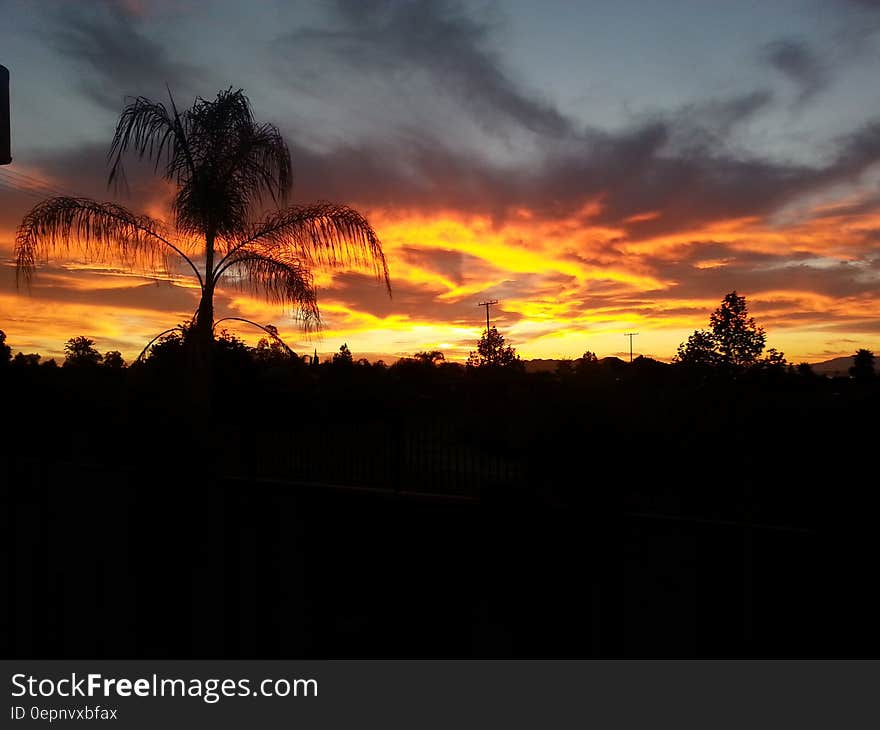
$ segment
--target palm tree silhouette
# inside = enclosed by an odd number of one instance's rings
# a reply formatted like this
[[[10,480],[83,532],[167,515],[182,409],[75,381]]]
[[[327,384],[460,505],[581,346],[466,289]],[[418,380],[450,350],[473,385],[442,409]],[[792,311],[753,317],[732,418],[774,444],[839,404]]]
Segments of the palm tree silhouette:
[[[306,329],[318,328],[320,320],[312,274],[313,266],[368,266],[391,293],[388,269],[378,236],[365,218],[351,207],[323,202],[282,208],[292,186],[291,154],[275,125],[255,122],[249,101],[241,89],[221,91],[212,102],[198,97],[191,108],[179,113],[169,90],[170,108],[140,96],[123,107],[108,156],[109,184],[125,184],[123,159],[128,151],[153,163],[164,179],[177,185],[172,204],[174,230],[157,220],[115,204],[74,197],[52,197],[35,206],[23,219],[16,236],[16,282],[29,284],[39,261],[48,259],[49,253],[78,244],[93,261],[120,263],[130,269],[140,266],[152,272],[169,272],[176,257],[186,264],[199,282],[200,302],[187,333],[203,365],[213,341],[215,291],[222,279],[292,309]]]

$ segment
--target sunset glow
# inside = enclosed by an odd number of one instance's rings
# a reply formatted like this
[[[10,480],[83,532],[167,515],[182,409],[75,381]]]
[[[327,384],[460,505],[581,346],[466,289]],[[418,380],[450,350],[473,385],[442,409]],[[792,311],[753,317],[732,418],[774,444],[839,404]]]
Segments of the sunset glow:
[[[380,236],[391,273],[392,299],[367,271],[315,271],[324,329],[306,337],[290,314],[229,287],[218,293],[217,314],[273,323],[296,351],[330,354],[345,341],[356,357],[393,360],[420,350],[442,349],[449,359],[463,361],[486,326],[480,300],[499,299],[492,321],[524,358],[577,358],[588,348],[602,356],[629,352],[623,332],[639,331],[635,351],[668,361],[691,330],[705,326],[711,310],[733,288],[747,296],[751,312],[768,331],[768,342],[794,362],[823,360],[880,345],[880,214],[876,164],[880,159],[880,108],[871,93],[860,106],[842,104],[840,117],[829,123],[821,96],[855,94],[869,54],[834,63],[829,85],[798,102],[790,95],[798,80],[761,56],[762,38],[754,37],[755,68],[711,70],[733,90],[707,95],[704,72],[695,72],[692,88],[669,88],[670,104],[627,96],[624,71],[604,108],[583,108],[572,102],[576,87],[558,86],[537,95],[535,84],[552,78],[552,68],[539,65],[517,78],[519,32],[529,19],[514,12],[494,31],[474,7],[438,3],[422,22],[469,40],[472,84],[485,84],[468,96],[427,52],[383,41],[382,28],[405,20],[387,8],[355,33],[350,12],[310,10],[307,18],[284,17],[289,29],[272,38],[257,20],[243,32],[269,46],[304,77],[272,92],[259,71],[260,53],[235,73],[200,43],[184,58],[170,53],[160,30],[194,23],[194,11],[147,2],[59,12],[59,19],[86,34],[109,28],[153,48],[154,74],[115,75],[94,65],[84,47],[69,39],[36,49],[4,44],[13,87],[13,164],[0,169],[0,325],[13,349],[61,358],[65,339],[82,333],[132,359],[156,333],[191,318],[199,298],[184,269],[162,278],[94,262],[75,250],[51,260],[37,273],[31,292],[16,287],[12,254],[16,227],[31,205],[58,192],[114,200],[151,215],[167,217],[168,189],[146,168],[138,170],[127,191],[106,190],[104,158],[124,94],[161,95],[166,79],[182,95],[210,95],[232,83],[249,91],[257,117],[279,124],[292,149],[296,201],[337,200],[364,212]],[[397,91],[383,68],[410,55],[424,77]],[[316,46],[321,28],[344,35],[365,53],[358,68],[343,46]],[[804,31],[804,43],[818,56],[826,40],[819,18]],[[302,85],[314,63],[331,68],[320,91]],[[63,103],[46,88],[45,74],[64,79]],[[643,110],[624,119],[611,116],[612,100]],[[865,20],[854,5],[838,19],[840,27]],[[593,75],[609,74],[610,67],[593,58]],[[229,327],[253,344],[259,332]],[[239,11],[234,4],[221,3],[230,20]],[[428,108],[436,115],[416,130]],[[771,130],[779,148],[766,148]],[[375,99],[365,97],[366,74]],[[744,19],[729,7],[733,25]]]

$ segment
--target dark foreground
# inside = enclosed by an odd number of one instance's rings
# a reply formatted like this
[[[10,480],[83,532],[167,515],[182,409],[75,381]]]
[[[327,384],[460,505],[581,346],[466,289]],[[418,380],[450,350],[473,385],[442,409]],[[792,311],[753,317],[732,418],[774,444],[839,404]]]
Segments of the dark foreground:
[[[685,381],[669,372],[572,379],[523,375],[476,380],[460,373],[364,376],[352,372],[303,375],[289,388],[265,378],[256,386],[228,385],[205,448],[189,430],[176,391],[128,373],[84,375],[61,371],[7,379],[5,395],[15,432],[5,445],[3,480],[5,609],[0,650],[7,657],[319,657],[874,656],[880,654],[875,581],[877,558],[877,385],[787,378],[744,382]]]

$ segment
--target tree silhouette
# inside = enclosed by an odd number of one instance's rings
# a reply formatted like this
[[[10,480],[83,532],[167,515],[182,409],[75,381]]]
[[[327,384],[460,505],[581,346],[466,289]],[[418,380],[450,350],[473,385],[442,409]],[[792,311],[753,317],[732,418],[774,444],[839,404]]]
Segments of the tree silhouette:
[[[63,367],[94,367],[100,364],[103,358],[99,352],[94,346],[94,340],[84,336],[78,336],[69,339],[65,345],[64,349],[66,356]]]
[[[812,378],[816,377],[815,373],[811,365],[806,362],[802,362],[796,366],[796,371],[799,376],[806,378]]]
[[[514,348],[505,344],[504,337],[493,327],[483,334],[478,343],[477,351],[470,353],[467,362],[467,368],[492,367],[522,367],[522,363]]]
[[[864,348],[860,348],[853,357],[853,366],[850,367],[849,374],[855,379],[859,381],[866,381],[872,379],[875,374],[874,366],[875,358],[873,352]]]
[[[143,364],[154,370],[179,370],[184,364],[184,341],[187,329],[186,325],[170,329],[156,337],[147,345],[135,361],[136,365]],[[145,358],[148,352],[149,356]]]
[[[345,366],[353,364],[353,357],[351,352],[346,343],[344,343],[339,349],[339,353],[334,353],[332,357],[332,364],[339,365]]]
[[[574,361],[573,365],[576,374],[581,375],[586,375],[595,372],[599,366],[599,360],[596,354],[592,351],[586,350],[581,357]]]
[[[221,91],[212,102],[198,97],[191,108],[179,113],[170,94],[170,108],[140,96],[122,109],[108,157],[110,167],[108,184],[125,182],[123,159],[130,151],[139,159],[152,161],[164,179],[177,186],[172,203],[173,231],[162,222],[112,203],[103,203],[85,198],[55,197],[38,204],[26,215],[18,229],[15,248],[17,280],[29,283],[39,260],[47,260],[49,253],[76,245],[93,261],[119,263],[131,269],[139,266],[154,273],[170,273],[172,261],[184,264],[198,281],[201,294],[188,336],[204,360],[213,340],[214,294],[222,280],[292,309],[306,329],[318,327],[320,320],[312,274],[313,266],[369,266],[390,292],[388,270],[379,239],[366,219],[350,207],[326,203],[280,208],[291,190],[292,172],[289,151],[276,126],[256,122],[244,91]]]
[[[710,316],[709,330],[696,330],[685,343],[679,345],[675,360],[681,364],[693,367],[713,367],[720,366],[730,369],[740,369],[758,364],[766,342],[765,332],[748,313],[746,299],[734,291],[725,296],[719,306]],[[763,364],[776,367],[785,364],[784,355],[774,349]]]
[[[12,354],[11,347],[6,342],[6,335],[4,331],[0,330],[0,368],[8,366],[12,358]]]
[[[418,352],[413,355],[413,359],[418,362],[427,365],[438,365],[446,361],[444,353],[438,350],[433,350],[431,351],[424,351]]]
[[[705,330],[695,330],[685,343],[679,344],[675,361],[688,367],[701,368],[714,367],[719,364],[720,359],[712,333]]]
[[[779,351],[774,348],[769,348],[765,356],[757,362],[765,369],[779,372],[784,370],[788,364],[783,352]]]
[[[265,329],[269,337],[264,337],[259,340],[256,347],[252,351],[252,356],[257,363],[269,366],[276,366],[299,363],[300,359],[281,339],[278,335],[277,328],[272,325],[266,325]]]
[[[115,370],[121,369],[125,367],[125,362],[121,353],[117,350],[107,351],[103,356],[102,363],[103,367]]]
[[[39,353],[31,353],[25,354],[19,351],[12,360],[11,365],[15,367],[36,367],[40,364],[41,356]]]
[[[754,319],[749,316],[745,297],[737,295],[735,290],[725,296],[721,304],[710,316],[710,327],[715,345],[720,357],[721,364],[737,367],[742,367],[754,364],[764,350],[766,337],[763,328],[757,326]]]

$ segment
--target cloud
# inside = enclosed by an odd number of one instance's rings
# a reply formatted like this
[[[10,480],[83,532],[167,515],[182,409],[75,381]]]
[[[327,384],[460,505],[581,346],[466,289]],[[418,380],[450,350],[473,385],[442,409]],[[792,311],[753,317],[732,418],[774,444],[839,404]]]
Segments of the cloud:
[[[400,252],[400,256],[411,264],[437,273],[454,284],[459,286],[465,283],[465,268],[469,269],[478,264],[478,260],[459,251],[449,250],[427,250],[411,246],[404,246]]]
[[[536,133],[541,141],[539,152],[524,159],[502,161],[474,152],[438,130],[424,129],[414,136],[391,134],[324,145],[291,144],[295,174],[295,195],[298,200],[335,199],[373,208],[472,213],[502,221],[524,209],[540,219],[565,219],[592,202],[601,201],[594,222],[617,227],[630,238],[644,238],[686,229],[714,220],[769,215],[803,195],[856,177],[880,157],[880,131],[870,124],[839,142],[837,155],[823,168],[748,156],[725,145],[733,127],[763,111],[773,99],[766,90],[700,101],[615,131],[578,130],[555,108],[523,91],[491,51],[494,26],[451,2],[338,2],[333,5],[327,27],[301,29],[285,35],[279,42],[289,59],[320,67],[327,77],[379,78],[384,89],[418,73],[456,99],[466,111],[495,124],[515,125]],[[101,63],[126,76],[142,73],[134,58],[145,53],[158,59],[159,68],[172,64],[166,52],[138,27],[143,20],[117,6],[101,4],[100,11],[67,10],[75,20],[66,32],[80,39],[79,55],[98,64],[93,48],[82,40],[120,25],[135,36],[123,45],[137,49],[119,63]],[[804,43],[785,39],[773,46],[772,58],[810,89],[820,82],[819,64]],[[71,155],[65,165],[76,171],[80,185],[88,188],[105,173],[90,160],[103,162],[104,150],[86,160],[86,149]],[[287,139],[299,139],[288,123]],[[152,68],[142,72],[151,78],[159,72]],[[118,52],[111,43],[110,57]]]
[[[880,119],[856,127],[821,150],[828,154],[814,164],[746,151],[736,146],[763,132],[779,110],[763,79],[654,113],[630,116],[625,124],[603,130],[573,120],[526,85],[503,63],[504,28],[490,14],[453,2],[341,1],[316,7],[307,28],[286,27],[275,41],[254,49],[255,65],[270,57],[276,63],[271,112],[291,145],[297,202],[333,199],[366,211],[384,242],[394,285],[393,300],[362,272],[319,272],[320,301],[330,337],[373,352],[410,352],[447,343],[466,354],[485,324],[475,303],[489,297],[502,300],[493,315],[511,339],[538,354],[621,347],[621,331],[688,330],[702,325],[726,291],[745,291],[762,323],[782,328],[794,324],[849,333],[872,330],[879,268],[880,213],[870,168],[880,160]],[[165,79],[186,92],[204,73],[186,48],[175,54],[161,36],[155,2],[67,4],[47,25],[52,45],[89,74],[84,93],[117,115],[124,93],[163,97]],[[111,286],[111,274],[51,267],[38,273],[34,297],[18,299],[9,279],[0,288],[14,327],[21,333],[36,322],[61,337],[77,334],[73,313],[136,351],[155,332],[192,313],[194,290],[122,278]],[[44,152],[17,169],[65,192],[118,201],[156,216],[169,192],[148,166],[131,166],[129,197],[106,190],[106,141]],[[793,83],[801,103],[821,92],[841,69],[817,54],[811,41],[783,38],[764,47],[762,59]],[[281,315],[280,308],[225,289],[218,300],[218,316],[229,313],[276,323],[298,338],[295,322]],[[2,208],[0,243],[9,244],[7,236],[35,195],[17,191]],[[50,322],[53,309],[64,310],[64,330]],[[299,108],[321,122],[314,133]]]
[[[383,318],[398,314],[453,324],[474,319],[473,306],[470,302],[447,302],[438,297],[445,289],[441,286],[433,288],[423,282],[414,282],[403,279],[398,280],[394,287],[393,299],[389,299],[385,293],[376,287],[374,278],[354,273],[344,273],[335,276],[332,287],[324,293],[324,300],[342,305],[347,309],[368,314],[378,318]]]
[[[73,148],[47,151],[29,156],[28,165],[18,164],[0,170],[0,189],[4,193],[3,204],[0,208],[0,255],[8,254],[12,249],[15,230],[31,208],[46,199],[55,196],[87,197],[103,201],[113,201],[132,208],[138,212],[160,217],[167,212],[167,202],[170,198],[169,189],[148,164],[131,163],[126,165],[127,188],[118,190],[108,188],[106,158],[109,145],[87,143]]]
[[[109,168],[106,160],[110,145],[109,139],[106,143],[87,143],[74,148],[48,151],[31,157],[32,163],[47,180],[50,186],[62,192],[78,197],[89,197],[101,200],[114,200],[142,211],[152,208],[168,197],[168,190],[152,164],[139,162],[131,155],[125,160],[126,184],[125,188],[117,190],[108,185]]]
[[[115,2],[64,4],[45,32],[50,44],[69,61],[81,67],[85,72],[81,85],[85,95],[100,105],[115,112],[121,111],[125,97],[141,95],[157,98],[167,95],[165,84],[171,85],[174,91],[187,95],[197,88],[203,75],[201,69],[190,62],[175,58],[148,27],[143,9],[138,2]]]
[[[773,94],[767,90],[760,89],[751,92],[726,98],[714,98],[686,104],[665,118],[672,131],[671,143],[673,148],[681,152],[686,152],[690,150],[723,149],[736,126],[755,117],[761,112],[767,110],[773,101]]]
[[[845,4],[850,4],[860,8],[873,11],[880,11],[880,0],[844,0]]]
[[[73,304],[90,305],[105,311],[116,311],[120,309],[146,310],[168,314],[185,312],[189,318],[199,302],[195,289],[177,285],[167,280],[151,280],[147,277],[109,270],[104,271],[91,267],[64,267],[54,263],[40,268],[29,290],[23,291],[16,288],[14,276],[9,266],[3,267],[0,277],[0,295],[20,294],[27,301],[46,300],[59,304]]]
[[[684,150],[675,142],[681,126],[692,126],[695,120],[670,117],[616,132],[589,131],[546,148],[541,159],[502,165],[448,145],[438,138],[413,140],[408,143],[359,142],[320,151],[292,144],[297,200],[324,198],[343,200],[371,208],[436,211],[448,210],[489,216],[502,221],[525,209],[539,219],[567,218],[591,202],[599,201],[594,222],[617,227],[638,239],[687,229],[711,221],[770,215],[801,197],[847,183],[857,183],[863,173],[880,159],[880,122],[867,125],[839,139],[826,165],[816,166],[766,159],[715,146],[696,144]]]
[[[696,241],[680,249],[674,261],[646,256],[646,263],[656,269],[659,277],[676,282],[676,286],[655,293],[656,299],[705,299],[738,288],[746,287],[751,292],[809,292],[817,298],[844,299],[848,297],[870,296],[877,290],[878,278],[865,263],[839,261],[808,252],[774,254],[746,249],[746,244],[734,245],[708,241]]]
[[[794,38],[782,38],[767,44],[763,50],[764,59],[774,68],[795,84],[798,88],[798,103],[804,103],[826,88],[829,82],[829,75],[827,67],[807,42]]]
[[[392,0],[337,0],[333,5],[328,27],[299,29],[280,37],[276,44],[286,57],[285,75],[298,73],[315,87],[327,89],[344,82],[355,92],[366,90],[369,97],[375,89],[374,79],[386,80],[398,95],[412,94],[415,104],[428,102],[439,93],[453,99],[484,125],[497,133],[499,126],[514,125],[541,135],[559,136],[571,133],[571,123],[552,104],[525,90],[504,68],[491,46],[493,26],[469,13],[459,3],[446,0],[418,0],[414,2],[396,2]]]
[[[855,179],[867,170],[880,159],[880,118],[869,122],[848,134],[842,136],[837,140],[838,146],[838,152],[836,158],[823,173],[831,180]]]

